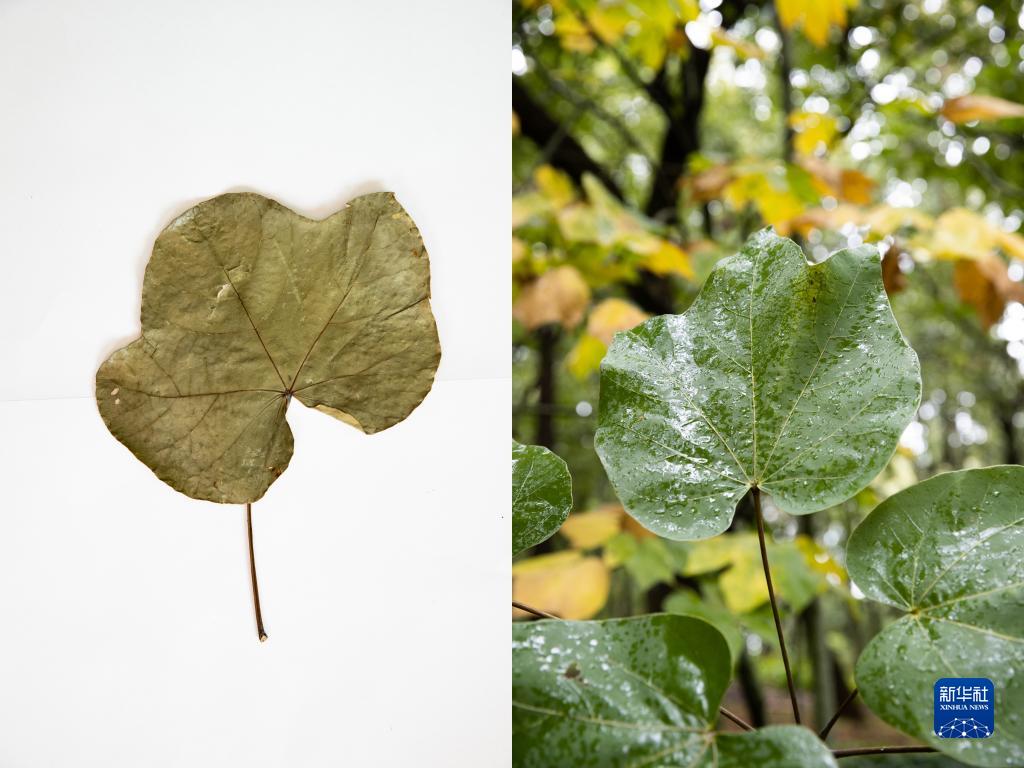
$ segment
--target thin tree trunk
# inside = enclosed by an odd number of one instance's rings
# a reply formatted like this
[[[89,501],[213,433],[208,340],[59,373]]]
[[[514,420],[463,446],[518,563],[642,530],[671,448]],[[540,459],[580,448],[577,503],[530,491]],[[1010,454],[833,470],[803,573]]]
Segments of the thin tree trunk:
[[[758,728],[767,724],[764,700],[760,684],[753,664],[745,649],[738,658],[736,673],[738,683],[746,705],[751,724]]]
[[[536,331],[539,355],[536,387],[538,392],[537,423],[535,443],[555,451],[554,407],[556,402],[556,354],[560,328],[552,324],[541,328]]]

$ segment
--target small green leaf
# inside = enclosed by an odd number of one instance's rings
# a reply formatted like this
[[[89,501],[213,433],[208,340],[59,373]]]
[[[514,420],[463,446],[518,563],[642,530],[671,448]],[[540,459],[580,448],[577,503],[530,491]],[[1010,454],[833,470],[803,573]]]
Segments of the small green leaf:
[[[699,768],[748,768],[755,765],[765,768],[836,768],[830,752],[809,730],[793,726],[776,727],[745,734],[717,734],[712,730],[718,718],[718,706],[730,676],[729,650],[719,631],[700,619],[665,614],[632,618],[584,622],[544,621],[513,625],[513,764],[520,768],[550,768],[554,766],[601,766],[605,768],[627,768],[639,766],[673,766]]]
[[[837,764],[829,748],[808,728],[797,726],[770,726],[746,733],[725,733],[716,735],[715,743],[717,754],[706,756],[699,768],[802,768],[837,768]]]
[[[716,605],[691,590],[679,590],[668,596],[664,603],[664,610],[669,613],[696,617],[708,622],[721,632],[729,647],[733,665],[735,665],[744,647],[744,636],[738,620],[735,615],[722,605]]]
[[[849,575],[866,597],[908,612],[873,639],[857,662],[855,676],[866,703],[884,720],[963,762],[981,766],[1023,765],[1024,757],[1024,675],[1024,663],[1024,466],[1001,466],[942,474],[901,491],[878,506],[851,535],[848,546]],[[988,677],[995,685],[996,730],[987,739],[939,739],[933,732],[933,685],[941,677]]]
[[[615,338],[602,365],[600,423],[594,444],[625,508],[650,530],[669,538],[681,540],[707,538],[727,529],[740,499],[754,484],[772,495],[777,506],[793,514],[808,514],[845,500],[862,488],[885,466],[920,399],[919,363],[893,318],[883,286],[877,248],[867,246],[838,252],[820,264],[809,265],[797,245],[766,230],[754,235],[739,254],[721,261],[686,314],[656,317]]]
[[[645,591],[660,583],[671,583],[675,576],[675,559],[662,539],[645,537],[636,540],[636,548],[631,557],[623,563],[627,571],[633,578],[639,590]]]
[[[371,434],[403,421],[430,390],[441,353],[429,302],[429,260],[416,226],[391,192],[358,196],[343,209],[320,221],[308,219],[263,196],[232,192],[200,203],[177,217],[157,237],[142,286],[141,337],[110,355],[96,374],[96,400],[108,430],[164,481],[190,497],[224,503],[255,502],[288,466],[294,445],[285,414],[293,398]]]
[[[558,456],[542,446],[525,445],[512,441],[512,552],[513,556],[544,541],[554,534],[566,519],[572,507],[571,479],[566,463]]]

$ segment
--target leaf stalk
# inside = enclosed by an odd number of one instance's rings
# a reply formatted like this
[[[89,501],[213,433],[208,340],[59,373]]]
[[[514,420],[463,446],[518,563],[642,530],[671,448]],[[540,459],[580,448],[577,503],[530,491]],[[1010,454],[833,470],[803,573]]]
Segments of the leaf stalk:
[[[268,638],[264,628],[259,595],[253,541],[252,512],[252,507],[251,503],[246,503],[247,530],[250,568],[253,597],[258,636],[260,643],[265,642]]]
[[[851,704],[858,694],[858,690],[855,686],[853,689],[839,706],[836,711],[819,733],[819,738],[824,741],[828,736],[831,730],[849,704]]]
[[[795,722],[801,725],[801,721],[794,680],[792,673],[770,570],[766,546],[765,533],[760,490],[755,484],[751,489],[757,527],[761,558],[771,606],[787,680],[787,684],[792,706]]]
[[[935,748],[923,745],[913,745],[911,746],[881,746],[833,750],[832,754],[837,759],[846,757],[866,755],[893,754],[914,753],[927,753],[938,752]]]

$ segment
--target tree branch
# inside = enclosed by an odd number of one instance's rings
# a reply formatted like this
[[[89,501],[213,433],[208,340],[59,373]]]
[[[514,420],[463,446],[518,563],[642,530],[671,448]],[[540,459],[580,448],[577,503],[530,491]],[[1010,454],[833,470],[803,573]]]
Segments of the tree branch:
[[[851,704],[858,694],[858,690],[855,686],[850,693],[839,706],[836,711],[819,733],[819,738],[824,741],[828,736],[831,730],[849,704]]]
[[[554,619],[559,619],[559,616],[532,607],[512,599],[512,605],[513,607],[525,612],[541,618]]]
[[[912,746],[885,746],[845,749],[833,750],[832,753],[835,758],[840,759],[846,757],[865,755],[896,754],[913,753],[931,753],[939,751],[934,748],[922,745],[914,745]]]
[[[745,730],[750,731],[757,730],[752,726],[734,713],[724,707],[718,707],[721,714]]]
[[[512,98],[513,108],[519,119],[520,129],[523,135],[529,138],[540,147],[545,147],[551,139],[563,130],[560,125],[529,93],[519,79],[514,77],[512,83]],[[610,192],[621,199],[622,194],[618,185],[607,171],[590,157],[576,140],[566,131],[560,142],[551,150],[551,163],[565,171],[578,185],[586,172],[597,177]]]

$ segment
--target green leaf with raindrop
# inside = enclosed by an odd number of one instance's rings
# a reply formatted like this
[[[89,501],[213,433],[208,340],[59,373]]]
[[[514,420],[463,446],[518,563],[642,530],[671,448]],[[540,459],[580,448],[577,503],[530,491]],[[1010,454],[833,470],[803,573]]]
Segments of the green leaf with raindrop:
[[[856,663],[856,681],[868,706],[884,720],[963,762],[980,766],[1024,765],[1024,466],[1001,466],[942,474],[901,491],[880,504],[851,535],[848,546],[848,567],[851,578],[866,597],[906,612],[871,641]],[[938,738],[933,732],[933,685],[944,677],[986,677],[995,687],[995,732],[985,739]]]
[[[796,726],[777,726],[743,734],[715,732],[719,703],[729,681],[730,661],[727,643],[715,628],[698,618],[671,615],[655,615],[632,618],[584,622],[544,621],[513,625],[513,764],[519,768],[549,768],[553,766],[600,766],[610,768],[641,766],[673,766],[693,768],[836,768],[830,750],[810,730]]]
[[[562,459],[543,446],[525,445],[512,440],[512,552],[513,556],[544,541],[554,534],[566,519],[572,507],[571,479],[567,465]]]
[[[739,253],[719,263],[692,306],[682,315],[657,317],[616,336],[602,365],[600,414],[595,446],[625,508],[646,527],[664,537],[681,540],[706,538],[726,530],[746,489],[755,485],[771,495],[778,507],[792,514],[808,514],[848,499],[871,481],[886,464],[920,400],[920,364],[896,324],[884,290],[877,248],[869,246],[840,251],[821,263],[810,265],[797,245],[766,230],[755,234]]]

